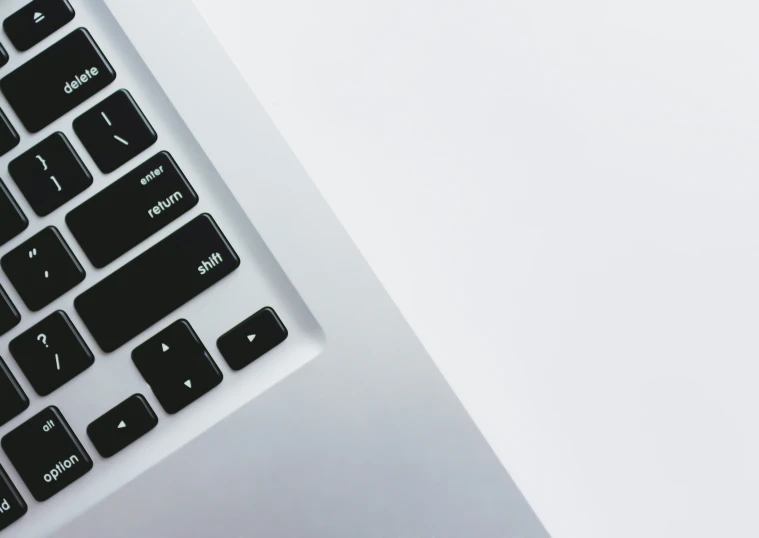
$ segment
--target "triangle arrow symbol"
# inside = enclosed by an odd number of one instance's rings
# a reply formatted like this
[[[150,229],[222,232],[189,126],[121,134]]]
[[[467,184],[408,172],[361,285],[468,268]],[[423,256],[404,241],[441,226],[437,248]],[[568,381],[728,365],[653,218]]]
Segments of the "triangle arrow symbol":
[[[124,421],[122,421],[118,424],[117,428],[121,429],[126,427],[126,425]]]
[[[164,343],[162,343],[162,351],[165,352],[169,350],[171,348]]]
[[[191,380],[187,379],[184,383],[185,387],[186,385],[189,389],[190,388],[192,387]]]
[[[250,342],[251,342],[256,338],[256,334],[251,334],[253,335],[248,335],[247,337],[249,341]]]

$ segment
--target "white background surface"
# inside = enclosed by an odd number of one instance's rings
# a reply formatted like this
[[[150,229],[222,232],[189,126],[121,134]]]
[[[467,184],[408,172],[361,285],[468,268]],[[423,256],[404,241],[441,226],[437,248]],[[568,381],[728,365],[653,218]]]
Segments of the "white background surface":
[[[759,88],[755,10],[734,1],[641,0],[637,2],[533,0],[281,0],[275,1],[195,0],[244,75],[550,531],[556,538],[758,537],[759,459],[756,326],[759,319],[757,235]]]

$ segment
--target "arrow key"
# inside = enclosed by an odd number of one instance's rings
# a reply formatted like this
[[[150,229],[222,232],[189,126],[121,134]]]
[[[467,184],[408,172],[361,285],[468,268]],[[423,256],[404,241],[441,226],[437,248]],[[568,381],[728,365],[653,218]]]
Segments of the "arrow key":
[[[154,428],[158,422],[157,417],[146,399],[140,394],[134,394],[113,408],[91,423],[87,428],[87,433],[98,452],[104,457],[110,457],[117,453]]]
[[[266,307],[249,317],[220,337],[217,341],[217,346],[222,355],[232,369],[240,370],[261,356],[281,343],[287,338],[288,332],[283,323],[272,308]]]
[[[190,325],[186,320],[178,320],[133,350],[132,355],[133,361],[166,412],[172,414],[179,411],[222,382],[222,373]]]

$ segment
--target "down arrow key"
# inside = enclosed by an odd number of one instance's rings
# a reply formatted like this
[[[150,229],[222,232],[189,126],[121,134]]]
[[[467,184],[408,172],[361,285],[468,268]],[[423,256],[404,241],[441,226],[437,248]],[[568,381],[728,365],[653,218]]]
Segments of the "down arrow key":
[[[151,388],[159,403],[168,414],[175,414],[221,383],[223,375],[188,321],[183,318],[174,322],[133,350],[132,355],[133,362]],[[170,351],[165,353],[161,352],[161,342],[170,342]]]

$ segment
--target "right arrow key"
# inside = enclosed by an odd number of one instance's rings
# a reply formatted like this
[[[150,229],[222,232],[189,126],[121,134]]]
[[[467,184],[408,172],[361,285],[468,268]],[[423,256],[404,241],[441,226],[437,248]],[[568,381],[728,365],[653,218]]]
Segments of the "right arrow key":
[[[217,347],[226,361],[233,370],[240,370],[284,341],[288,335],[288,331],[274,310],[270,307],[265,307],[252,315],[227,332],[217,340]]]
[[[87,428],[87,434],[100,455],[107,458],[112,456],[144,435],[155,427],[159,423],[156,415],[147,401],[141,394],[134,394],[113,408],[91,423]]]

